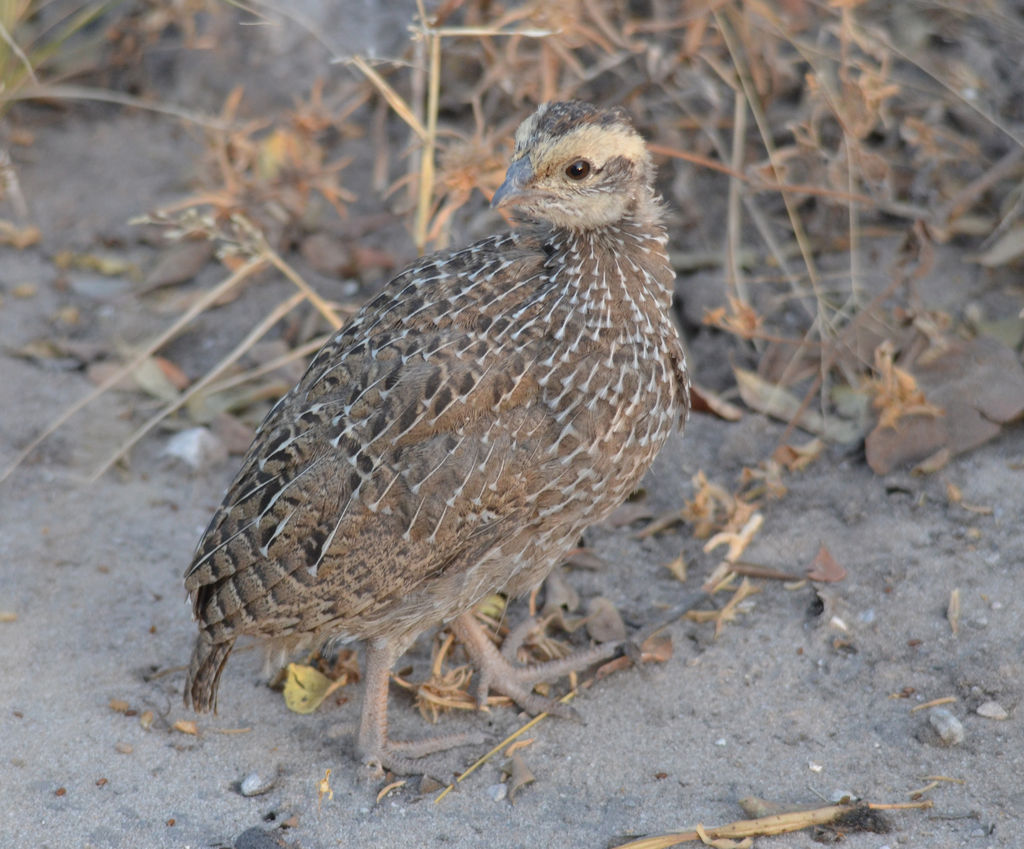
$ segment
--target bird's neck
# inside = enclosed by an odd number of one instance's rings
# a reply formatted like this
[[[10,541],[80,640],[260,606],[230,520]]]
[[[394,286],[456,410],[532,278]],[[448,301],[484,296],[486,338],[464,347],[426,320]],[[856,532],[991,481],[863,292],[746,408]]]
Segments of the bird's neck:
[[[585,279],[601,278],[615,296],[629,297],[627,281],[641,279],[647,295],[652,298],[658,309],[666,312],[670,309],[675,279],[666,251],[667,233],[658,216],[628,214],[614,223],[600,227],[584,229],[554,228],[548,243],[560,256],[561,262]]]

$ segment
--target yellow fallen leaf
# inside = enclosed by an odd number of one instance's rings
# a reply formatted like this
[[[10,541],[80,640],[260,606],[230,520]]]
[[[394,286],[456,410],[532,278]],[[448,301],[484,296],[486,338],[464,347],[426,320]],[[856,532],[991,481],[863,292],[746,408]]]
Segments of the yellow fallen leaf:
[[[499,594],[495,593],[487,596],[476,606],[475,611],[489,618],[500,621],[504,614],[506,603],[506,599]]]
[[[294,663],[289,663],[287,669],[287,676],[284,686],[283,694],[287,708],[297,713],[304,714],[312,713],[335,690],[347,682],[347,676],[334,681],[313,667]]]

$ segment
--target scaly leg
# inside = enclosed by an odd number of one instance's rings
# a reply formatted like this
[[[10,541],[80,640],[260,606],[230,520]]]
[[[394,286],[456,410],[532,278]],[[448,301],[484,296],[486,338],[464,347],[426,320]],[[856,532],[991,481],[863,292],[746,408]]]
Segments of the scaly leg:
[[[387,708],[390,671],[401,652],[387,638],[376,638],[368,642],[366,652],[366,668],[364,700],[356,745],[357,756],[372,777],[380,777],[387,768],[398,774],[420,774],[430,765],[418,760],[425,756],[463,745],[480,744],[484,739],[483,735],[473,732],[437,736],[417,741],[393,741],[388,738]]]
[[[531,692],[533,684],[579,671],[615,655],[621,648],[620,642],[609,642],[576,652],[557,660],[523,666],[514,664],[511,659],[528,632],[528,626],[518,626],[508,637],[508,646],[499,651],[487,635],[482,625],[470,612],[462,614],[451,622],[450,627],[455,635],[465,647],[480,676],[476,696],[478,705],[485,705],[490,688],[510,697],[521,707],[533,714],[545,712],[565,718],[579,719],[577,712],[568,706]]]

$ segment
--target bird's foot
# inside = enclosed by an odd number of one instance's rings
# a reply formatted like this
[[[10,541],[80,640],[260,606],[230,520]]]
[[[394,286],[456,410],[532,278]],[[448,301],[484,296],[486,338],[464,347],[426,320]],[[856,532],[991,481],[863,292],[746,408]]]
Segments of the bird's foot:
[[[436,777],[451,772],[444,763],[444,759],[430,757],[456,747],[481,744],[486,740],[485,736],[477,731],[435,736],[413,741],[393,741],[386,737],[358,747],[363,776],[374,781],[383,778],[386,770],[398,775],[415,775],[430,774]]]
[[[569,706],[532,692],[532,685],[580,671],[596,663],[616,655],[622,648],[621,642],[609,642],[575,652],[560,659],[522,666],[514,662],[517,651],[535,624],[531,619],[523,623],[510,632],[500,651],[495,647],[482,626],[469,612],[455,619],[451,624],[452,630],[465,647],[479,675],[476,696],[478,705],[483,706],[491,689],[511,698],[521,707],[533,715],[544,712],[564,718],[580,720],[579,714]]]

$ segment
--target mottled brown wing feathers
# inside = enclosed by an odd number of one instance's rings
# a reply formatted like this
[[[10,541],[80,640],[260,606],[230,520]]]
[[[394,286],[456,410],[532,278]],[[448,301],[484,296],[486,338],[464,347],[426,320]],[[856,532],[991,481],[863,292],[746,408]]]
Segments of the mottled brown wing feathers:
[[[509,411],[526,406],[536,392],[530,334],[513,338],[511,320],[489,309],[503,299],[528,313],[531,290],[523,280],[538,281],[537,251],[510,260],[506,244],[500,257],[489,258],[486,242],[469,258],[462,252],[443,263],[427,259],[398,278],[317,357],[298,386],[273,409],[199,547],[186,578],[198,618],[213,635],[317,629],[332,621],[356,618],[414,589],[428,577],[469,565],[500,538],[501,521],[515,518],[527,495],[508,466],[529,458],[532,442],[544,429],[535,412],[517,417]],[[490,277],[475,288],[458,276],[468,267],[490,269]],[[521,458],[493,461],[496,449]],[[433,291],[425,291],[424,275],[434,281]]]

